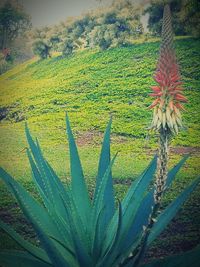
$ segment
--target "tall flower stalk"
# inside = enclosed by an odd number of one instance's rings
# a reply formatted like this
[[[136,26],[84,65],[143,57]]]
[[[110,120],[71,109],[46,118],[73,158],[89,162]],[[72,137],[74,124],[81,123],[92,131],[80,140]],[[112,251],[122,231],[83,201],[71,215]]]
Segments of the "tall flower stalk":
[[[164,192],[167,175],[168,156],[169,144],[169,140],[171,136],[178,133],[179,129],[182,125],[181,115],[180,111],[184,109],[182,103],[187,102],[187,99],[183,96],[182,92],[183,90],[181,78],[179,71],[179,67],[177,63],[174,49],[173,44],[173,35],[171,17],[170,8],[168,4],[164,8],[163,18],[162,33],[162,39],[159,58],[156,71],[153,79],[157,82],[157,86],[152,86],[153,93],[149,94],[156,99],[151,104],[150,108],[154,110],[152,124],[152,128],[159,132],[159,149],[157,165],[156,183],[155,190],[155,202],[159,203],[161,199],[162,194],[163,190]]]
[[[157,85],[152,87],[153,93],[149,94],[155,98],[149,108],[153,110],[153,119],[151,127],[154,130],[159,133],[159,143],[156,174],[155,181],[154,198],[155,204],[149,219],[149,223],[144,232],[143,239],[138,255],[135,262],[135,266],[138,266],[144,255],[146,248],[148,238],[157,216],[163,194],[165,190],[168,173],[168,165],[169,143],[170,140],[173,135],[177,134],[182,125],[181,115],[180,111],[185,109],[182,104],[188,100],[182,95],[183,88],[181,79],[173,45],[173,34],[170,8],[168,4],[164,6],[162,31],[162,39],[159,58],[156,71],[153,79],[156,81]]]

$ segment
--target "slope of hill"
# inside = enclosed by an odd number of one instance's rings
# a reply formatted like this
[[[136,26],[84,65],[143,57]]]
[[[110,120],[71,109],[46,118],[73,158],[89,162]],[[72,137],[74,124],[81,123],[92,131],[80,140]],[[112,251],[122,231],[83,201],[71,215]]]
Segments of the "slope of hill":
[[[64,178],[69,175],[69,167],[66,163],[68,158],[65,146],[66,141],[65,130],[65,112],[68,111],[73,129],[76,134],[84,167],[90,186],[93,187],[96,171],[97,159],[103,130],[110,116],[113,115],[112,140],[112,152],[119,150],[120,154],[113,171],[116,183],[126,181],[135,177],[147,164],[148,160],[156,148],[155,138],[146,130],[150,126],[152,111],[147,110],[152,100],[148,95],[150,91],[150,86],[155,84],[152,77],[154,72],[158,55],[159,42],[149,42],[141,44],[137,44],[124,48],[116,48],[101,52],[94,50],[86,50],[78,52],[69,58],[53,57],[43,61],[31,60],[15,68],[0,76],[0,109],[1,113],[0,136],[0,164],[29,187],[31,174],[25,154],[26,143],[24,133],[24,121],[27,120],[32,133],[39,138],[45,154],[60,176]],[[200,81],[199,77],[200,65],[200,40],[186,38],[176,40],[175,45],[185,87],[185,94],[189,100],[186,107],[183,117],[186,127],[173,141],[170,165],[178,160],[182,154],[192,151],[193,155],[179,176],[174,186],[174,191],[167,195],[166,202],[173,198],[182,187],[198,175],[200,156],[199,152],[200,142],[199,138],[200,124],[199,104],[200,96]],[[185,220],[181,230],[189,229],[190,238],[193,243],[197,242],[200,238],[196,233],[200,223],[200,217],[196,217],[195,224],[192,220],[198,208],[198,194],[196,194],[186,212],[182,214],[181,220]],[[13,203],[2,188],[4,196],[2,206],[8,206],[12,208]],[[118,185],[117,190],[121,198],[126,190],[124,186]],[[180,238],[181,233],[176,233],[173,242]],[[163,237],[168,242],[168,237]]]
[[[1,135],[4,158],[8,156],[7,147],[16,140],[12,135],[11,128],[15,134],[20,132],[20,140],[24,144],[23,130],[24,120],[28,121],[30,127],[42,140],[44,146],[55,145],[65,142],[65,119],[65,111],[69,112],[73,128],[79,135],[83,134],[82,143],[91,138],[92,133],[103,131],[111,114],[113,118],[112,133],[119,137],[126,136],[130,142],[137,142],[135,150],[141,148],[140,142],[144,143],[148,133],[147,129],[150,125],[152,113],[148,108],[152,100],[148,95],[150,91],[150,86],[154,84],[152,76],[154,72],[158,55],[159,41],[135,45],[125,48],[116,48],[101,52],[94,50],[86,50],[79,52],[68,58],[55,57],[42,61],[32,60],[18,66],[0,77],[1,95],[0,101],[1,113]],[[182,76],[185,86],[185,94],[189,100],[186,106],[187,111],[182,114],[186,127],[173,141],[173,146],[187,146],[196,148],[200,146],[199,138],[200,116],[198,109],[200,97],[199,89],[200,83],[198,74],[200,70],[200,61],[199,40],[185,38],[177,40],[176,45],[177,56],[181,67]],[[43,141],[42,136],[48,133],[48,142]],[[148,145],[153,148],[154,139],[150,138]]]
[[[59,127],[63,125],[63,114],[66,110],[71,113],[72,121],[74,122],[76,130],[103,130],[110,113],[114,116],[113,133],[137,137],[144,137],[146,128],[150,124],[151,112],[147,108],[152,101],[148,95],[150,91],[150,86],[154,84],[152,77],[155,67],[158,54],[159,43],[155,42],[135,45],[125,48],[117,48],[102,52],[86,50],[78,53],[69,58],[54,57],[43,61],[37,61],[33,60],[19,66],[8,72],[0,77],[1,91],[1,95],[0,106],[8,112],[2,123],[17,122],[26,119],[32,124],[42,124],[48,127],[48,121],[52,119],[50,128]],[[187,112],[184,113],[184,119],[188,129],[187,135],[190,141],[190,145],[198,146],[197,137],[199,117],[197,108],[199,100],[199,79],[198,74],[200,69],[199,62],[200,57],[199,48],[199,40],[185,39],[176,41],[178,58],[180,63],[183,80],[185,84],[185,93],[189,100],[187,106]],[[187,145],[187,140],[182,138],[187,132],[183,132],[177,139]]]

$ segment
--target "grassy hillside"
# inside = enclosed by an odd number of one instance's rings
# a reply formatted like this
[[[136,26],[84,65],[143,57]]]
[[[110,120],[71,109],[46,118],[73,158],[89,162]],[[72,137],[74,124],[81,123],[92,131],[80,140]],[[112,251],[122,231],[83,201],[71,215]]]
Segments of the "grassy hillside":
[[[62,59],[58,57],[42,61],[30,61],[1,76],[0,80],[1,86],[1,95],[0,106],[8,108],[9,113],[6,119],[13,122],[26,118],[30,121],[30,124],[38,124],[44,123],[45,126],[49,125],[48,121],[52,119],[51,127],[58,127],[64,125],[63,118],[63,114],[66,110],[71,112],[72,121],[76,124],[76,130],[103,130],[106,121],[108,120],[109,114],[113,114],[114,118],[113,133],[136,137],[144,137],[144,130],[148,125],[151,117],[151,113],[147,108],[152,101],[148,96],[150,86],[154,84],[152,77],[155,67],[158,54],[158,42],[134,45],[127,48],[118,48],[109,50],[105,52],[89,51],[80,52],[69,58]],[[188,39],[176,41],[177,55],[180,63],[183,80],[185,83],[185,93],[189,100],[187,107],[187,112],[184,114],[186,123],[189,129],[190,145],[197,145],[196,138],[198,127],[199,118],[196,108],[198,104],[199,96],[198,92],[199,86],[199,41]],[[183,134],[179,136],[180,144],[186,145],[187,140],[182,138]]]
[[[42,147],[46,156],[55,168],[59,175],[64,179],[69,176],[68,153],[66,146],[65,123],[65,112],[68,111],[73,129],[76,135],[84,168],[90,187],[94,186],[94,180],[102,135],[109,117],[113,115],[112,140],[112,152],[120,151],[118,159],[115,164],[113,172],[116,183],[121,183],[116,186],[117,193],[120,198],[126,190],[126,185],[120,185],[124,181],[128,182],[141,172],[156,149],[156,139],[152,133],[148,133],[147,129],[151,121],[152,112],[147,109],[152,100],[148,95],[150,91],[150,86],[155,84],[152,77],[154,72],[158,55],[159,42],[150,42],[142,44],[136,44],[129,47],[111,49],[104,52],[86,50],[79,52],[68,58],[55,57],[42,61],[32,60],[14,68],[0,77],[0,102],[1,114],[5,114],[0,125],[0,164],[32,190],[30,179],[31,175],[25,153],[26,143],[24,135],[24,121],[27,120],[32,133],[39,138]],[[185,128],[172,142],[170,165],[175,164],[183,153],[191,152],[192,156],[188,161],[173,187],[173,191],[169,192],[164,203],[166,203],[197,175],[200,167],[199,141],[200,125],[199,103],[200,99],[200,81],[199,77],[200,67],[200,40],[186,38],[176,40],[177,57],[181,67],[182,76],[185,86],[185,94],[190,101],[185,105],[187,110],[183,116]],[[174,232],[171,239],[167,235],[163,237],[167,246],[172,242],[176,245],[180,242],[184,243],[186,238],[192,244],[199,242],[200,237],[197,233],[200,226],[200,216],[195,214],[199,211],[199,193],[195,193],[177,220],[181,225],[180,231]],[[7,194],[5,188],[1,184],[2,199],[1,212],[5,214],[5,209],[16,210],[11,199]],[[16,223],[17,212],[14,218],[8,220]],[[184,231],[188,233],[184,240],[183,235]]]

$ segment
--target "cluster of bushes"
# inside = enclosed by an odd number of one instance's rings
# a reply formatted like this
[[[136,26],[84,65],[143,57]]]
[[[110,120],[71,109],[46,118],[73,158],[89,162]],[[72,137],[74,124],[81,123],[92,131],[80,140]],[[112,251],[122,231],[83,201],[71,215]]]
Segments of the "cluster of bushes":
[[[97,9],[89,13],[76,18],[70,18],[56,26],[52,27],[45,27],[42,29],[38,29],[33,32],[32,40],[36,40],[33,45],[33,50],[35,54],[40,56],[41,59],[46,58],[50,55],[50,51],[57,51],[61,52],[63,56],[68,56],[72,54],[74,50],[82,48],[92,48],[96,47],[101,50],[105,50],[111,47],[115,47],[126,46],[135,39],[141,36],[144,32],[143,25],[141,21],[141,16],[147,13],[149,17],[148,24],[149,34],[155,36],[160,36],[161,34],[162,17],[163,13],[164,1],[160,0],[151,0],[150,5],[145,5],[142,0],[141,3],[137,5],[130,1],[120,0],[115,0],[110,7],[102,8]],[[200,25],[199,20],[200,8],[200,4],[198,0],[171,0],[172,15],[174,31],[176,35],[191,35],[199,37],[200,35]]]
[[[90,48],[97,47],[102,50],[108,49],[109,47],[124,46],[129,43],[129,39],[134,37],[136,38],[143,33],[143,27],[140,18],[141,11],[135,9],[134,5],[127,1],[117,1],[108,8],[104,9],[98,9],[80,17],[79,18],[69,19],[64,23],[57,25],[53,28],[46,27],[40,30],[38,28],[33,34],[33,39],[37,39],[33,44],[33,50],[35,54],[40,56],[40,58],[48,58],[50,50],[52,51],[59,51],[65,56],[72,54],[74,50],[81,48]]]

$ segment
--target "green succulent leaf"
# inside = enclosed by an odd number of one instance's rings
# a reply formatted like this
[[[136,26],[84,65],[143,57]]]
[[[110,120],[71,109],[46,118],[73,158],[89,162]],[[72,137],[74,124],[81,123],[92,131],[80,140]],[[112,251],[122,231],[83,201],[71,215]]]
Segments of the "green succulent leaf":
[[[33,139],[28,128],[27,123],[25,126],[25,131],[27,140],[32,153],[37,165],[41,175],[40,184],[40,186],[46,196],[47,196],[51,203],[54,203],[53,192],[52,193],[53,188],[51,183],[51,179],[49,179],[48,171],[45,167],[44,165],[44,161],[40,152],[40,151],[37,146],[33,140]]]
[[[71,177],[72,181],[71,182],[72,186],[72,190],[73,196],[77,206],[78,210],[85,225],[88,225],[88,222],[91,206],[87,188],[85,182],[82,168],[77,148],[72,131],[70,126],[70,122],[69,121],[68,116],[66,116],[67,132],[69,144],[70,158]]]
[[[122,205],[123,221],[122,225],[121,244],[121,248],[123,251],[123,247],[126,246],[126,239],[130,228],[132,228],[133,222],[139,207],[144,197],[150,183],[153,179],[156,168],[157,156],[155,156],[146,169],[132,184],[127,193],[125,197],[122,201]],[[104,248],[106,251],[107,245],[108,247],[114,235],[115,230],[116,226],[116,213],[113,217],[109,226],[109,231],[108,229],[109,234],[106,240],[105,241]],[[129,241],[129,236],[128,239]]]
[[[77,261],[82,265],[80,266],[92,266],[91,258],[88,253],[90,245],[89,243],[89,239],[87,234],[86,229],[82,223],[75,204],[72,199],[73,206],[72,204],[69,216],[69,224],[71,236],[72,241],[74,249],[74,256]],[[67,249],[63,243],[62,247],[64,247],[68,252],[69,248],[67,246]],[[62,244],[61,242],[57,240],[57,242]],[[57,239],[55,238],[53,237],[53,239]]]
[[[0,252],[0,261],[3,266],[10,267],[49,267],[53,267],[53,265],[46,263],[37,259],[28,253],[26,252],[14,251],[8,250],[10,251],[4,251]]]
[[[8,225],[3,222],[0,219],[0,228],[2,229],[13,239],[23,248],[30,254],[34,257],[46,263],[51,264],[51,262],[45,251],[45,250],[42,249],[38,247],[27,241],[23,238]]]
[[[125,224],[129,223],[130,224],[136,213],[140,205],[142,200],[144,197],[150,183],[153,180],[156,168],[157,158],[157,156],[155,156],[149,165],[139,178],[134,182],[133,182],[124,199],[122,202],[122,207],[123,211],[124,221]]]
[[[99,214],[101,211],[102,209],[105,213],[105,208],[104,195],[107,184],[109,180],[111,169],[117,156],[117,152],[115,156],[114,156],[107,169],[99,186],[99,189],[96,195],[94,200],[91,218],[93,224],[93,228],[95,231],[97,222],[98,221],[100,232],[101,237],[98,238],[100,238],[102,237],[102,233],[105,231],[106,225],[104,225],[105,219],[104,213],[99,219]],[[95,238],[95,233],[93,233],[94,237],[93,236],[93,241]]]
[[[75,256],[74,252],[69,249],[70,248],[66,246],[66,245],[56,238],[52,237],[54,236],[48,236],[53,240],[54,240],[61,246],[66,250],[74,257],[75,257]]]
[[[47,214],[46,210],[41,206],[39,204],[24,188],[5,171],[1,168],[0,169],[0,177],[5,183],[8,188],[17,200],[19,199],[21,209],[29,215],[27,216],[31,219],[29,220],[32,221],[32,217],[43,229],[46,229],[48,233],[59,237],[60,236],[59,232],[56,227],[52,222],[52,221],[51,217]]]
[[[58,227],[59,229],[59,231],[62,235],[64,241],[70,246],[69,242],[70,238],[69,228],[68,224],[63,224],[63,222],[62,218],[67,221],[68,221],[68,215],[62,201],[60,201],[60,194],[58,197],[59,199],[56,200],[57,203],[55,207],[52,204],[46,196],[42,190],[40,186],[41,176],[35,164],[29,151],[27,149],[27,152],[30,164],[32,169],[33,179],[43,200],[44,204],[45,205],[48,212],[54,222]]]
[[[105,132],[99,161],[98,172],[96,180],[96,186],[94,195],[94,199],[95,199],[97,194],[98,194],[99,187],[106,171],[110,164],[110,133],[111,129],[112,119],[110,119]],[[108,181],[105,190],[104,195],[105,215],[104,226],[106,226],[112,217],[114,213],[115,209],[114,198],[113,185],[112,176],[112,172],[110,172]]]
[[[104,216],[104,211],[105,207],[103,207],[99,213],[97,218],[96,225],[94,233],[94,238],[92,252],[93,257],[94,255],[95,261],[96,263],[99,258],[102,250],[102,244],[105,237],[106,231],[102,231],[102,223],[101,225],[102,218],[103,214]]]
[[[169,187],[170,185],[173,181],[176,175],[180,169],[184,164],[189,157],[189,155],[185,155],[176,166],[175,166],[169,171],[166,183],[166,187]]]
[[[24,214],[32,224],[41,242],[43,247],[48,255],[50,260],[51,260],[52,264],[56,264],[59,266],[68,266],[64,265],[64,261],[60,254],[52,242],[47,236],[47,233],[56,236],[62,240],[62,236],[57,227],[52,221],[52,219],[46,212],[30,195],[23,187],[19,184],[7,173],[0,167],[0,176],[4,181],[5,183],[17,200]]]
[[[198,185],[200,181],[200,177],[199,177],[180,194],[173,202],[169,205],[165,209],[157,218],[157,220],[154,225],[152,229],[148,239],[147,244],[150,245],[155,239],[164,229],[168,224],[174,217],[183,204],[188,198]]]
[[[39,192],[41,197],[42,197],[43,202],[47,209],[48,209],[49,206],[51,202],[50,201],[47,197],[43,189],[42,178],[42,177],[34,161],[33,160],[33,159],[30,152],[29,151],[28,149],[27,152],[27,153],[29,160],[32,171],[32,176],[36,186]]]
[[[108,266],[112,267],[116,257],[117,257],[118,251],[118,247],[120,240],[121,231],[122,227],[122,208],[121,203],[122,202],[118,201],[119,205],[118,210],[118,219],[117,226],[114,238],[109,248],[106,253],[100,261],[99,263],[98,261],[97,267],[101,267]]]
[[[140,241],[140,237],[142,236],[143,228],[144,227],[148,225],[150,214],[151,214],[154,203],[154,201],[153,188],[151,191],[147,193],[147,194],[142,201],[140,205],[132,223],[130,227],[125,240],[122,244],[121,248],[122,254],[125,253],[129,253],[129,252],[133,245],[136,246]]]
[[[155,260],[152,262],[147,264],[141,265],[139,266],[142,267],[183,267],[199,267],[200,259],[200,246],[199,246],[194,249],[190,251],[175,255],[174,255],[170,257],[166,257],[165,259]],[[124,267],[128,267],[130,266],[126,266]]]
[[[33,160],[29,150],[27,152],[32,171],[34,181],[46,207],[48,207],[50,202],[52,207],[52,204],[58,212],[64,216],[65,216],[64,210],[63,203],[61,199],[61,194],[64,195],[64,199],[67,199],[67,193],[59,178],[57,176],[51,167],[45,159],[42,154],[38,141],[34,142],[27,125],[26,126],[25,128],[27,140],[29,144],[34,160]]]

